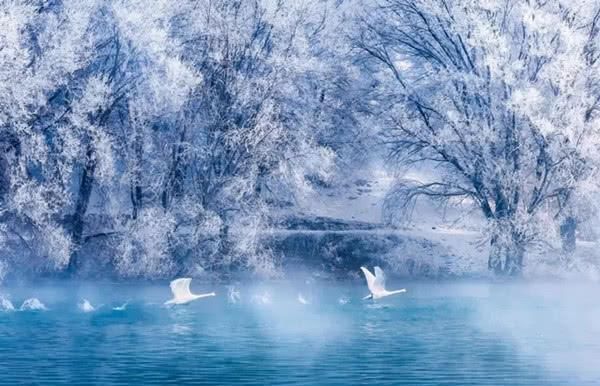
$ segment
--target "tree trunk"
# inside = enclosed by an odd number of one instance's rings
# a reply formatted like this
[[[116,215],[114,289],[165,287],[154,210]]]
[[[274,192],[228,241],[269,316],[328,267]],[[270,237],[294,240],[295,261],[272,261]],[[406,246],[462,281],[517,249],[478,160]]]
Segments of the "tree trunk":
[[[6,202],[9,192],[12,178],[11,173],[11,166],[18,162],[19,156],[20,158],[21,146],[20,142],[13,134],[5,134],[0,140],[0,201]]]
[[[138,214],[143,205],[142,199],[143,194],[142,191],[142,175],[143,153],[143,134],[138,128],[135,133],[134,144],[134,175],[131,182],[130,192],[130,196],[132,204],[132,218],[137,220]]]
[[[164,209],[168,209],[170,207],[173,197],[180,196],[183,191],[184,180],[183,159],[183,153],[184,149],[182,144],[185,140],[186,135],[186,131],[184,127],[180,135],[179,143],[173,145],[172,156],[172,162],[162,194],[162,204]]]
[[[220,228],[219,235],[219,243],[218,254],[220,259],[225,260],[225,257],[229,255],[231,251],[231,247],[229,235],[229,227],[224,221]]]
[[[497,275],[502,276],[518,276],[522,272],[525,249],[524,244],[521,240],[518,233],[514,230],[507,230],[508,233],[504,235],[493,235],[490,244],[490,252],[488,262],[488,268]]]
[[[96,163],[91,145],[88,145],[86,153],[86,163],[82,173],[79,191],[76,203],[75,212],[73,217],[72,232],[72,238],[75,248],[69,261],[68,270],[70,273],[74,273],[78,267],[78,260],[77,253],[82,241],[84,221],[84,217],[87,211],[88,206],[93,186]]]
[[[563,221],[560,226],[560,233],[562,244],[562,250],[565,255],[570,255],[575,251],[576,247],[576,238],[577,222],[576,218],[572,216],[567,216]]]
[[[130,195],[131,196],[132,208],[132,217],[133,219],[137,219],[140,208],[141,210],[142,202],[142,189],[140,185],[136,183],[132,183]]]
[[[9,163],[4,154],[0,155],[0,202],[4,202],[7,200],[6,198],[9,192],[11,178],[10,173],[10,168]]]

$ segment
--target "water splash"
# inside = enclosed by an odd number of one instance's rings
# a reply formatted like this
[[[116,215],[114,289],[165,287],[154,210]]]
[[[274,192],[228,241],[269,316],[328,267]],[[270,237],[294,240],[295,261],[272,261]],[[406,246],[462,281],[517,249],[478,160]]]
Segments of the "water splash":
[[[14,307],[11,301],[5,297],[1,296],[0,297],[0,311],[14,311],[15,308]]]
[[[343,296],[338,299],[338,304],[343,305],[345,305],[349,303],[350,301],[349,297]]]
[[[373,310],[376,310],[392,308],[389,304],[385,304],[381,303],[372,302],[368,304],[365,307]]]
[[[241,294],[239,290],[233,285],[229,286],[228,287],[228,302],[232,304],[234,304],[238,303],[241,299]]]
[[[252,298],[252,302],[256,304],[261,304],[265,305],[267,304],[271,304],[272,300],[271,295],[268,291],[265,291],[261,294],[255,294]]]
[[[20,311],[47,311],[47,308],[39,299],[35,298],[31,298],[26,300],[21,304]]]

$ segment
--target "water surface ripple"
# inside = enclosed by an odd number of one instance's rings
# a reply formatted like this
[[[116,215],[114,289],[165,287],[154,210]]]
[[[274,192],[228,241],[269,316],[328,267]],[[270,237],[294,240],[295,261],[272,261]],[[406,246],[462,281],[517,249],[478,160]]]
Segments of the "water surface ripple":
[[[597,361],[600,357],[600,301],[589,295],[598,291],[597,285],[578,285],[566,291],[563,284],[408,283],[409,293],[377,302],[359,300],[366,292],[360,283],[334,284],[313,283],[310,289],[289,283],[267,283],[240,287],[240,302],[228,303],[227,288],[217,288],[217,297],[170,309],[164,308],[161,303],[169,297],[168,286],[163,284],[65,283],[58,282],[36,286],[3,287],[15,305],[35,295],[49,310],[0,311],[0,384],[154,384],[337,385],[360,384],[398,385],[569,385],[599,384],[600,376]],[[82,312],[76,304],[85,298],[98,308],[95,312]],[[310,295],[310,304],[301,304],[297,299],[299,289]],[[271,303],[254,302],[252,298],[269,292]],[[196,291],[212,290],[209,285],[191,284]],[[112,310],[126,301],[130,301],[125,310]]]

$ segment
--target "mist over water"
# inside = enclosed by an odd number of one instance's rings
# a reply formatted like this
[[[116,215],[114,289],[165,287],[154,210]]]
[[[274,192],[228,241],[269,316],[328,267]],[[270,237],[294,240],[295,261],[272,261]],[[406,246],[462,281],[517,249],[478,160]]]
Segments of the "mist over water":
[[[0,384],[271,385],[600,385],[600,171],[600,0],[176,0],[0,0]]]
[[[595,283],[570,283],[392,282],[389,286],[408,287],[408,293],[376,302],[360,300],[368,292],[362,282],[331,282],[299,279],[263,282],[244,282],[235,284],[240,296],[232,303],[227,285],[214,286],[199,282],[191,284],[194,291],[215,290],[218,297],[201,300],[182,307],[165,308],[162,304],[170,295],[167,283],[51,282],[13,286],[3,290],[15,305],[29,298],[38,298],[48,310],[4,310],[0,312],[0,366],[3,370],[2,383],[24,382],[117,384],[122,383],[169,384],[191,383],[212,384],[349,384],[361,383],[423,385],[452,384],[580,385],[600,382],[600,371],[595,363],[600,353],[599,300],[588,295],[600,289]],[[84,313],[77,305],[86,298],[96,310]],[[125,310],[113,310],[127,301]],[[297,301],[300,292],[308,302]]]

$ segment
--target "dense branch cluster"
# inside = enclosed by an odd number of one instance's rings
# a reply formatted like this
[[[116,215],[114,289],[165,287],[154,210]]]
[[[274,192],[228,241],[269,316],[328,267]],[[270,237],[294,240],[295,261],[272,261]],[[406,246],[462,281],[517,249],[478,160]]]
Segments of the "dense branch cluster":
[[[400,179],[384,203],[385,216],[393,223],[404,218],[419,197],[476,207],[488,225],[483,231],[492,246],[488,266],[499,274],[519,273],[528,244],[543,238],[550,227],[558,229],[567,252],[573,249],[578,224],[593,212],[598,165],[598,136],[600,128],[600,8],[595,0],[552,1],[524,0],[373,0],[362,2],[347,0],[149,0],[8,0],[0,3],[0,218],[2,241],[0,276],[9,265],[35,271],[85,272],[89,255],[122,275],[150,277],[215,270],[247,269],[273,272],[274,256],[261,244],[259,234],[271,217],[305,191],[339,176],[365,160],[389,152],[389,169],[424,168],[433,171],[432,179]]]
[[[103,1],[14,1],[0,4],[0,123],[2,198],[3,261],[38,270],[56,269],[74,272],[85,268],[85,255],[106,253],[105,264],[114,266],[122,275],[160,276],[182,271],[239,267],[268,270],[271,260],[257,247],[256,232],[273,206],[291,200],[310,176],[327,180],[334,164],[334,148],[316,128],[330,125],[338,111],[319,116],[323,96],[346,76],[319,61],[331,51],[319,41],[332,38],[342,15],[337,4],[315,1],[292,3],[264,1]],[[332,93],[326,97],[334,104],[337,96]]]
[[[558,1],[498,1],[494,2],[429,0],[386,0],[377,2],[358,35],[357,46],[382,74],[381,87],[391,103],[387,104],[385,137],[395,160],[405,164],[427,164],[438,171],[438,177],[431,181],[402,181],[390,197],[389,206],[401,209],[423,196],[444,200],[466,199],[473,203],[489,221],[492,250],[489,264],[496,272],[511,273],[521,270],[525,245],[547,231],[548,223],[539,220],[550,212],[568,221],[573,221],[570,207],[575,200],[580,182],[591,177],[596,168],[600,108],[599,9],[595,2],[581,1],[565,3]]]

